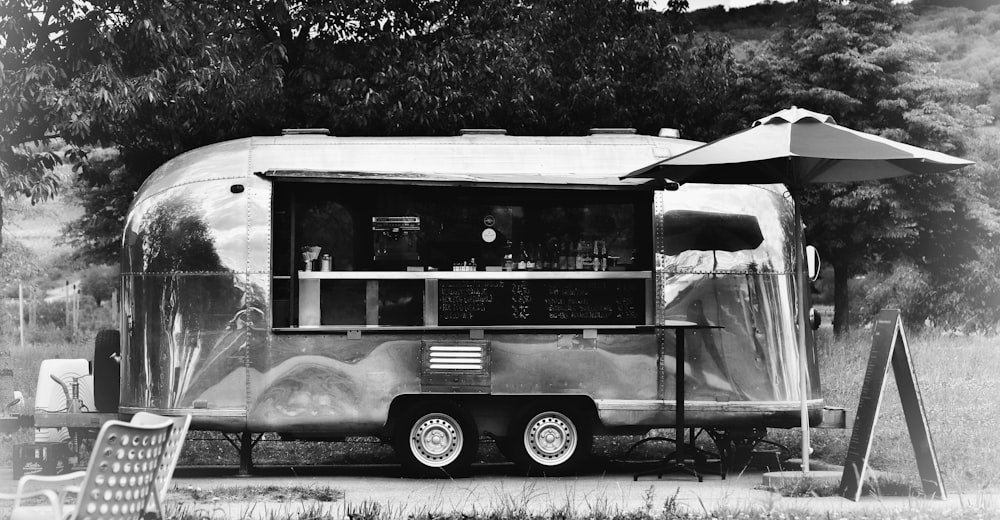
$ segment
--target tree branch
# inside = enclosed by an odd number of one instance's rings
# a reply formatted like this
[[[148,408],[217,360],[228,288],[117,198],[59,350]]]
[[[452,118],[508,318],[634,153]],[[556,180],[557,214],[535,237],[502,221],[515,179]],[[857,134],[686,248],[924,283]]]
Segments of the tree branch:
[[[254,9],[252,12],[253,16],[253,20],[259,31],[270,40],[274,40],[280,38],[273,29],[263,18],[258,10]]]

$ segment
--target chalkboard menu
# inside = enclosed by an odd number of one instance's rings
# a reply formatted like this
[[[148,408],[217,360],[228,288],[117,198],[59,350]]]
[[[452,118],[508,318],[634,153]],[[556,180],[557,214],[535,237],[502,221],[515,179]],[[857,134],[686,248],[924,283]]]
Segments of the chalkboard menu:
[[[642,325],[645,319],[645,281],[636,279],[609,280],[442,280],[439,285],[438,324],[443,325],[554,325],[568,324],[579,325]]]
[[[840,486],[840,495],[855,501],[860,499],[869,458],[871,454],[875,425],[885,389],[886,378],[891,364],[897,385],[901,405],[916,458],[918,469],[924,492],[928,496],[945,499],[945,490],[932,441],[921,396],[919,391],[910,353],[903,328],[899,310],[887,309],[880,312],[877,317],[871,352],[861,391],[859,403],[846,458]]]

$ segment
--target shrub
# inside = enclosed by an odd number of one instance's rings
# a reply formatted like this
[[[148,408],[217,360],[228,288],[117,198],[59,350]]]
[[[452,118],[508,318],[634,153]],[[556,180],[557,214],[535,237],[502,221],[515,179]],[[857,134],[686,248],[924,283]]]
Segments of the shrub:
[[[48,341],[60,337],[64,339],[72,332],[72,314],[70,314],[70,321],[67,325],[66,301],[62,300],[48,301],[38,300],[34,302],[35,308],[35,322],[31,323],[29,310],[26,304],[25,313],[25,322],[29,337],[36,337],[40,340]],[[81,295],[77,317],[77,332],[82,333],[117,327],[117,317],[112,316],[108,307],[98,307],[94,299],[86,295]],[[3,330],[10,330],[15,331],[18,327],[17,305],[15,301],[3,315]]]
[[[900,261],[891,266],[889,273],[871,273],[858,282],[859,287],[851,287],[852,301],[852,315],[860,317],[863,322],[868,323],[883,309],[893,308],[901,310],[905,321],[913,328],[923,324],[929,313],[930,277],[927,272],[909,261]]]
[[[91,296],[99,307],[111,298],[114,290],[118,289],[119,283],[119,270],[118,266],[99,265],[88,268],[82,275],[81,290],[82,294]]]

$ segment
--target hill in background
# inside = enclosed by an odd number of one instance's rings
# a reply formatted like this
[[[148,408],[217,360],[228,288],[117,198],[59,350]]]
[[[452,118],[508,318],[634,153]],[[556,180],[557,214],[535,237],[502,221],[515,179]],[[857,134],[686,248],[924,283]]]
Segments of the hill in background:
[[[904,29],[905,33],[934,51],[935,60],[930,64],[938,76],[977,83],[983,90],[983,101],[990,106],[994,116],[1000,120],[1000,4],[992,0],[915,0],[911,5],[915,17]],[[737,59],[746,54],[744,50],[758,45],[786,25],[784,20],[793,4],[763,3],[754,6],[726,11],[720,6],[691,12],[688,16],[696,30],[726,36],[732,40]]]

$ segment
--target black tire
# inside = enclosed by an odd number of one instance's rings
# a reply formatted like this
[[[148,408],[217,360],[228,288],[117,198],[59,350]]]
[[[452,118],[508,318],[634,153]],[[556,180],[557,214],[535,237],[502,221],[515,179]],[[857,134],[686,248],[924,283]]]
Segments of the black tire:
[[[116,330],[101,330],[96,335],[93,365],[94,387],[94,400],[97,411],[107,413],[117,413],[119,405],[120,391],[120,364],[117,360],[120,356],[120,333]]]
[[[393,430],[393,448],[407,475],[422,478],[448,478],[466,475],[477,453],[479,436],[475,421],[468,412],[456,404],[449,402],[424,402],[411,407],[400,416]]]
[[[560,476],[574,474],[582,469],[590,457],[593,444],[593,424],[586,414],[576,408],[554,403],[541,402],[528,406],[513,421],[508,432],[506,447],[515,463],[528,475],[545,476]]]
[[[511,435],[495,438],[495,444],[498,450],[509,462],[516,462],[517,455],[518,451],[515,443],[520,440],[517,435]]]

